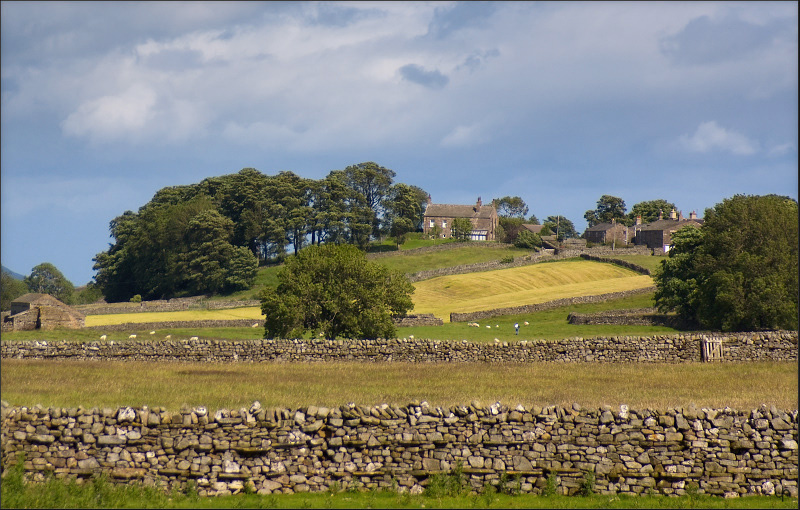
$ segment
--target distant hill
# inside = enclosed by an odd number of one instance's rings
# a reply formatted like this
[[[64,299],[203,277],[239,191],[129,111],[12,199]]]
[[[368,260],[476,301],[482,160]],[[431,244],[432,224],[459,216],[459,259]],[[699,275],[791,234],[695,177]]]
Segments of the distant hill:
[[[19,280],[23,280],[24,276],[9,269],[4,266],[2,266],[2,272],[8,274],[13,278]]]

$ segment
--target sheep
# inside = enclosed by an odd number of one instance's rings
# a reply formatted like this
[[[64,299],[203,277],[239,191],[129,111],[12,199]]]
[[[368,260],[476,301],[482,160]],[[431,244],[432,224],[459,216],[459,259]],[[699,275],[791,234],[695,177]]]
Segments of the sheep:
[[[154,331],[150,331],[149,334],[151,335],[155,335],[156,332]]]
[[[489,325],[486,326],[487,329],[491,329],[491,326]]]
[[[414,339],[414,335],[409,335],[409,337],[410,339]]]
[[[529,325],[529,322],[527,321],[525,321],[524,324],[524,325],[528,326],[526,325]]]
[[[137,335],[136,334],[132,334],[127,338],[132,339],[136,339],[137,337]]]
[[[196,336],[194,336],[190,338],[190,341],[196,341],[200,339]]]
[[[165,339],[171,339],[171,334],[170,336],[169,334],[165,336]]]
[[[104,334],[100,336],[100,340],[105,341],[107,339],[107,335]]]
[[[255,323],[250,327],[254,328],[258,327],[259,324],[257,323]]]

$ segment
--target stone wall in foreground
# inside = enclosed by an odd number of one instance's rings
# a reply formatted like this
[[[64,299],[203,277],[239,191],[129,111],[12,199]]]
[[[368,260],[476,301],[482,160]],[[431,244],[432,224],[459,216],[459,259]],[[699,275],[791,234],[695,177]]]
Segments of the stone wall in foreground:
[[[730,497],[757,493],[797,495],[798,451],[798,412],[765,407],[749,410],[678,408],[659,410],[603,407],[591,409],[554,407],[509,408],[498,403],[487,407],[476,402],[443,409],[415,401],[405,406],[359,406],[353,404],[330,408],[311,406],[294,409],[263,409],[258,402],[246,409],[210,411],[202,407],[186,407],[175,413],[157,407],[107,409],[2,407],[2,469],[6,469],[24,454],[24,467],[30,478],[41,481],[49,471],[59,478],[85,478],[104,473],[119,484],[134,481],[181,491],[193,483],[201,495],[231,494],[248,489],[261,494],[324,491],[330,488],[397,488],[400,492],[420,493],[433,475],[444,474],[460,467],[471,490],[480,493],[487,485],[501,483],[520,492],[540,494],[553,476],[559,494],[575,494],[584,481],[594,477],[594,491],[604,494],[639,494],[652,492],[679,496],[692,487],[703,493]]]
[[[528,340],[487,343],[404,338],[400,339],[354,340],[295,339],[291,340],[237,340],[191,339],[102,341],[92,342],[57,341],[5,341],[0,344],[1,358],[144,361],[233,362],[335,362],[340,361],[437,363],[460,362],[627,362],[678,363],[711,360],[730,362],[775,361],[797,361],[798,331],[775,331],[764,332],[720,334],[703,333],[563,339],[559,340]],[[520,338],[525,338],[526,329],[532,326],[522,326]]]

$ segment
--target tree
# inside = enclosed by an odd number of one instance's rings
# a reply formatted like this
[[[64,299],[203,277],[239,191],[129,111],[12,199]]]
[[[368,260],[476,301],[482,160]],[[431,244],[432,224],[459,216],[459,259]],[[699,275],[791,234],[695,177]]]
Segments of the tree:
[[[532,214],[528,221],[528,223],[535,225],[539,225],[540,223],[538,219],[535,214]]]
[[[620,198],[608,195],[602,195],[597,202],[597,206],[595,210],[589,210],[583,215],[590,227],[603,223],[611,223],[612,219],[625,220],[625,214],[626,208],[624,200]]]
[[[12,301],[28,292],[28,288],[24,281],[16,279],[4,271],[2,271],[2,280],[0,284],[0,310],[6,311],[10,309],[10,305]]]
[[[384,201],[388,195],[396,173],[373,162],[364,162],[356,165],[352,165],[345,168],[344,173],[346,184],[360,195],[363,200],[363,204],[373,212],[372,222],[372,234],[377,237],[379,233]]]
[[[469,218],[462,218],[454,218],[453,220],[451,229],[452,237],[460,241],[467,241],[471,239],[471,235],[473,228],[473,226]]]
[[[548,216],[543,225],[547,225],[551,232],[556,232],[559,240],[568,239],[578,236],[573,223],[564,216],[557,215],[555,216]]]
[[[420,202],[420,192],[422,192],[427,200],[427,194],[419,188],[400,183],[393,186],[385,203],[386,217],[390,225],[390,234],[394,237],[398,246],[403,243],[407,233],[415,231],[421,225],[422,217],[422,205]]]
[[[727,331],[748,331],[770,329],[798,329],[798,203],[791,198],[774,195],[760,196],[737,195],[705,211],[705,220],[699,235],[680,232],[667,260],[656,275],[656,305],[663,311],[675,310],[685,319],[694,320],[703,327]]]
[[[414,289],[405,276],[384,266],[367,260],[363,252],[351,245],[326,244],[321,246],[309,246],[287,261],[278,274],[279,285],[274,289],[267,288],[262,295],[262,311],[265,315],[265,338],[282,338],[297,337],[309,330],[315,338],[319,331],[329,340],[337,337],[356,338],[390,338],[396,331],[391,318],[405,315],[413,306],[411,295]]]
[[[533,233],[527,229],[523,229],[519,231],[519,232],[514,242],[514,246],[519,248],[528,249],[532,249],[537,248],[542,246],[542,240],[540,235]]]
[[[67,304],[71,303],[74,290],[74,286],[52,263],[41,263],[33,268],[30,275],[25,277],[23,281],[31,292],[48,294]]]
[[[518,218],[524,218],[529,211],[528,207],[522,198],[515,196],[514,197],[506,196],[499,199],[495,198],[493,202],[498,212],[498,216]]]
[[[666,216],[671,211],[676,208],[674,204],[662,199],[655,200],[640,202],[634,205],[631,209],[626,222],[629,226],[634,224],[637,217],[641,215],[642,223],[649,223],[657,220],[661,212]]]

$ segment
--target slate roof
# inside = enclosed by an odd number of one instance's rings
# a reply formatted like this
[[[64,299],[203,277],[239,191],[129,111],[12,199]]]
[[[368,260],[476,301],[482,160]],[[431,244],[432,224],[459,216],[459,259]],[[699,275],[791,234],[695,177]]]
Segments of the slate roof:
[[[639,226],[638,230],[645,231],[671,230],[682,227],[688,224],[702,225],[704,221],[703,219],[685,219],[681,220],[663,219]]]
[[[543,225],[526,224],[522,224],[522,227],[535,234],[540,234],[543,227]]]
[[[431,204],[426,207],[425,216],[429,217],[470,218],[484,219],[488,219],[492,218],[494,209],[491,205],[478,207],[477,205],[432,204]]]
[[[616,226],[620,226],[624,227],[625,225],[618,223],[613,224],[611,223],[601,223],[591,227],[587,229],[587,232],[601,232],[610,230]]]

